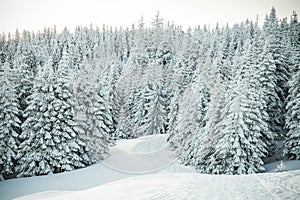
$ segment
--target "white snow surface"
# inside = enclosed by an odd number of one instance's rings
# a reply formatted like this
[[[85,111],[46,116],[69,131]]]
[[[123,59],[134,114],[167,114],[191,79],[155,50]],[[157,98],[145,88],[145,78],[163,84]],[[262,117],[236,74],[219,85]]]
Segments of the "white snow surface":
[[[53,200],[60,199],[116,199],[300,199],[300,161],[284,161],[287,170],[295,170],[285,172],[235,176],[225,175],[208,175],[196,173],[193,168],[181,165],[175,158],[175,155],[167,149],[166,135],[151,135],[129,140],[122,140],[117,142],[117,145],[110,149],[111,155],[108,159],[88,167],[70,172],[36,177],[13,179],[0,182],[0,199],[3,200],[15,198],[19,200],[49,199]],[[268,172],[275,172],[279,161],[265,166]]]
[[[300,195],[300,171],[294,171],[292,172],[285,172],[278,174],[270,174],[248,175],[237,176],[215,175],[209,175],[190,173],[168,174],[158,174],[133,177],[117,181],[86,190],[48,198],[44,199],[51,200],[58,200],[63,199],[70,200],[93,199],[172,199],[257,199],[299,199]]]

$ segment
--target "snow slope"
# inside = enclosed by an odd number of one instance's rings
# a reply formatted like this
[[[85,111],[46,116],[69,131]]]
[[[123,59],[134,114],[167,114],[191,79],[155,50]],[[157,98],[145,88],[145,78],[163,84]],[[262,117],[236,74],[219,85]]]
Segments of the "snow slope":
[[[84,198],[91,199],[188,199],[205,199],[209,198],[222,199],[284,199],[288,198],[293,199],[300,199],[300,170],[278,173],[269,173],[252,175],[236,176],[219,176],[199,174],[192,168],[179,164],[172,152],[168,151],[166,147],[166,135],[153,135],[130,140],[124,140],[118,141],[117,145],[111,148],[111,155],[107,160],[86,168],[70,172],[45,176],[8,180],[0,182],[0,200],[16,198],[20,200],[29,199],[80,199]],[[286,161],[287,169],[300,169],[300,161]],[[278,163],[271,163],[266,166],[267,170],[271,172],[275,170]]]
[[[175,156],[172,152],[168,151],[166,144],[166,135],[149,135],[151,136],[146,136],[133,140],[121,141],[114,147],[110,149],[111,157],[103,161],[102,164],[117,171],[128,173],[139,174],[150,173],[158,171],[171,165],[176,161]],[[132,143],[129,142],[132,141]]]
[[[168,174],[158,174],[133,177],[110,183],[83,191],[60,195],[55,197],[45,198],[45,200],[58,200],[62,199],[67,200],[96,199],[181,199],[252,199],[300,199],[300,170],[297,171],[278,173],[235,176],[217,175],[209,175],[190,173]]]

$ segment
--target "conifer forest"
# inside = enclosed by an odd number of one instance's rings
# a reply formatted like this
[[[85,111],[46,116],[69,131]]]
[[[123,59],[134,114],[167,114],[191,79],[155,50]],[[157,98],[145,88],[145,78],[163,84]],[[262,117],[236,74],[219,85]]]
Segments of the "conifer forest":
[[[180,26],[164,21],[158,12],[149,25],[141,18],[137,25],[127,28],[122,27],[114,28],[104,25],[100,27],[79,27],[70,31],[67,27],[61,32],[57,32],[55,27],[34,33],[26,30],[12,34],[1,33],[0,38],[0,175],[3,179],[34,176],[63,172],[85,167],[109,157],[109,147],[120,139],[126,139],[155,134],[167,134],[169,147],[182,163],[193,167],[202,173],[215,174],[247,174],[264,172],[264,163],[280,160],[300,160],[300,23],[296,12],[292,12],[290,18],[278,19],[275,8],[272,8],[260,22],[247,20],[234,26],[196,27],[185,30]]]

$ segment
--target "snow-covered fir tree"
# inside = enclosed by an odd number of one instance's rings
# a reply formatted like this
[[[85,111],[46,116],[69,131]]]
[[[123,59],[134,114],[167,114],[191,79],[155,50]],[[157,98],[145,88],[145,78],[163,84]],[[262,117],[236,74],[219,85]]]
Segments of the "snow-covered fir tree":
[[[189,164],[192,160],[194,156],[193,154],[195,149],[194,141],[199,130],[199,125],[197,122],[198,116],[198,101],[197,97],[192,89],[188,88],[182,95],[179,101],[179,107],[176,126],[174,132],[178,133],[173,137],[171,141],[168,141],[176,147],[176,153],[181,161],[185,164]]]
[[[216,126],[216,134],[215,138],[217,142],[213,148],[214,150],[211,156],[205,161],[206,165],[204,172],[218,174],[244,174],[260,172],[264,170],[263,165],[263,159],[267,154],[267,149],[268,143],[264,142],[263,134],[270,132],[267,119],[268,119],[268,115],[264,110],[260,110],[264,107],[261,92],[258,90],[259,86],[255,86],[256,80],[251,80],[250,69],[254,66],[250,66],[251,62],[245,62],[246,66],[241,68],[237,85],[228,97],[229,101],[226,105],[222,113],[221,120]]]
[[[171,100],[170,106],[170,110],[168,114],[168,128],[167,132],[168,136],[167,140],[171,149],[175,149],[177,145],[175,140],[174,139],[175,135],[177,138],[177,134],[176,130],[178,114],[179,106],[179,95],[177,90]]]
[[[279,140],[284,137],[285,133],[284,126],[285,104],[287,93],[288,87],[287,83],[289,78],[288,59],[283,51],[287,51],[286,50],[285,46],[290,45],[282,42],[286,41],[281,37],[285,34],[282,32],[280,32],[278,20],[276,11],[273,6],[269,15],[267,15],[265,19],[262,33],[265,40],[268,40],[269,44],[270,52],[275,65],[275,81],[276,85],[275,90],[279,99],[271,103],[274,104],[269,112],[270,118],[271,118],[270,123],[271,128],[274,134],[276,140]]]
[[[102,160],[108,156],[108,145],[110,142],[111,136],[113,129],[113,122],[108,103],[107,99],[104,99],[103,91],[101,90],[101,86],[97,77],[102,76],[94,73],[96,73],[91,64],[85,59],[81,68],[80,75],[76,81],[75,89],[76,103],[75,111],[76,119],[83,131],[79,136],[86,144],[86,147],[89,152],[90,157],[92,162],[96,162],[98,160]]]
[[[128,113],[126,107],[126,105],[122,105],[119,114],[119,121],[117,128],[114,133],[114,138],[119,139],[127,139],[133,137],[132,135],[129,135],[130,131],[128,130],[127,121],[127,117]]]
[[[143,86],[139,86],[135,91],[134,89],[132,101],[133,99],[131,113],[132,114],[133,128],[132,136],[134,137],[138,137],[144,134],[142,129],[141,128],[144,123],[143,119],[144,120],[147,110],[146,111],[147,107],[146,104],[147,100],[145,97],[148,91],[149,93],[147,85]]]
[[[20,109],[22,113],[20,114],[22,115],[28,105],[28,99],[27,101],[28,96],[32,93],[34,76],[33,69],[27,64],[25,59],[26,59],[22,54],[20,57],[16,58],[14,65],[19,71],[19,73],[18,94],[20,102]],[[21,119],[23,121],[26,119],[23,115]]]
[[[154,84],[146,84],[146,87],[145,92],[143,98],[145,98],[145,114],[142,119],[142,124],[139,131],[140,135],[162,134],[166,133],[167,117],[167,115],[165,105],[165,100],[162,88],[158,85]]]
[[[117,86],[118,79],[120,78],[122,67],[121,63],[116,63],[118,64],[113,64],[109,66],[108,79],[107,81],[108,83],[106,87],[108,99],[107,105],[108,104],[110,108],[109,112],[111,113],[111,119],[112,117],[113,124],[110,125],[111,130],[112,128],[111,132],[114,132],[118,124],[122,100],[120,94],[119,88]],[[106,85],[102,83],[101,85]],[[104,82],[103,79],[102,82]],[[116,136],[111,136],[114,137]]]
[[[71,82],[68,78],[68,57],[65,50],[56,73],[53,72],[53,66],[51,58],[39,72],[37,79],[36,79],[32,95],[29,98],[29,105],[25,111],[26,120],[22,125],[22,129],[20,149],[17,156],[18,160],[18,165],[16,168],[20,176],[27,176],[40,175],[65,171],[69,171],[78,168],[84,167],[89,161],[85,147],[85,143],[79,139],[78,133],[82,132],[74,120],[74,109]]]
[[[201,123],[200,130],[199,129],[200,134],[196,137],[199,138],[195,142],[198,148],[195,153],[195,159],[194,164],[199,171],[205,172],[208,166],[207,160],[211,157],[214,150],[217,140],[217,136],[218,130],[216,130],[216,126],[221,120],[221,115],[224,107],[225,95],[225,89],[223,84],[222,84],[220,76],[217,71],[215,82],[213,86],[209,91],[209,102],[208,102],[205,114]],[[217,69],[213,66],[212,70],[214,71]]]
[[[59,161],[53,162],[59,153],[59,150],[53,151],[51,147],[54,146],[54,137],[51,136],[52,128],[50,113],[54,113],[53,107],[51,104],[54,99],[53,84],[53,75],[52,62],[50,59],[44,67],[39,69],[38,75],[34,84],[33,93],[29,97],[28,106],[24,112],[24,116],[26,119],[22,125],[22,133],[20,137],[22,141],[18,155],[19,160],[18,165],[16,168],[20,176],[28,176],[46,174],[54,172],[55,168],[59,168]],[[50,162],[53,163],[51,166]]]
[[[277,92],[276,91],[276,76],[275,72],[276,70],[276,66],[271,54],[268,40],[266,40],[263,49],[262,53],[259,55],[258,60],[259,61],[258,65],[259,81],[264,93],[263,101],[267,102],[266,103],[264,108],[268,113],[269,117],[268,122],[270,129],[272,132],[272,137],[274,138],[279,136],[275,130],[275,123],[278,124],[277,114],[275,113],[281,113],[279,112],[283,109],[279,106],[283,106],[277,102],[281,102]],[[276,145],[273,140],[268,142],[270,142],[270,146],[268,147],[271,155],[273,154],[275,150],[274,148]],[[266,141],[270,139],[266,138],[265,138]]]
[[[15,167],[17,160],[16,154],[17,155],[20,142],[19,138],[21,122],[20,118],[21,116],[19,98],[18,100],[17,79],[16,81],[17,70],[11,67],[7,61],[3,66],[3,71],[0,72],[0,156],[0,180],[2,176],[9,175],[15,173]]]
[[[300,159],[300,120],[299,118],[300,106],[300,57],[297,48],[293,53],[292,58],[292,76],[289,82],[289,87],[290,85],[288,96],[288,102],[286,107],[287,111],[286,120],[286,127],[288,131],[286,136],[286,140],[284,146],[284,156],[288,159]]]

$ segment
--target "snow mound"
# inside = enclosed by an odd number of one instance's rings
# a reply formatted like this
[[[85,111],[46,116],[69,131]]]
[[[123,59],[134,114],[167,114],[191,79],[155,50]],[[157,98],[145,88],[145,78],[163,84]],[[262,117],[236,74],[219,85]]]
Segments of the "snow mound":
[[[163,135],[152,135],[148,136],[140,137],[136,139],[132,139],[125,141],[123,140],[118,142],[116,146],[110,148],[111,156],[107,159],[101,162],[105,166],[119,172],[133,174],[138,174],[153,173],[162,170],[171,166],[176,163],[176,159],[174,153],[170,151],[167,147],[167,136],[162,134]]]
[[[300,195],[300,170],[297,171],[276,173],[233,176],[231,175],[209,175],[189,173],[171,174],[164,174],[148,175],[133,177],[117,181],[83,191],[71,193],[59,196],[48,198],[43,198],[46,200],[67,200],[96,199],[182,199],[266,199],[299,199]]]
[[[138,139],[142,142],[140,142],[132,149],[133,153],[143,154],[147,154],[152,153],[163,150],[163,149],[167,148],[167,135],[163,134],[163,135],[154,135],[146,137],[141,137]],[[145,141],[142,141],[143,140]]]
[[[167,135],[165,134],[161,134],[159,135],[152,135],[144,136],[134,139],[125,139],[117,141],[115,148],[120,149],[118,150],[124,151],[129,153],[142,154],[147,154],[154,153],[158,151],[160,151],[167,147]]]

